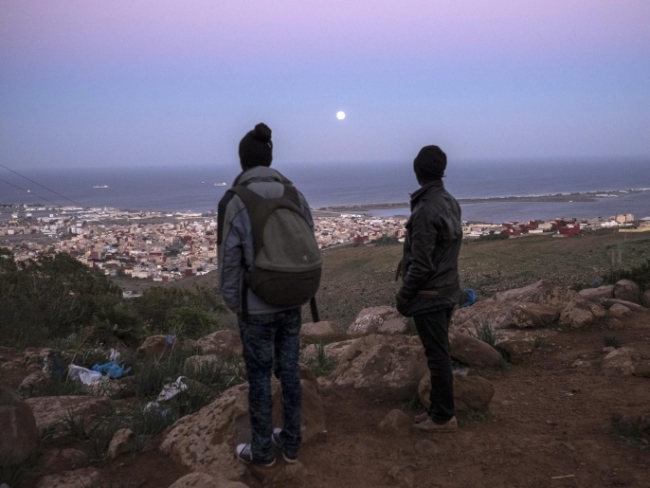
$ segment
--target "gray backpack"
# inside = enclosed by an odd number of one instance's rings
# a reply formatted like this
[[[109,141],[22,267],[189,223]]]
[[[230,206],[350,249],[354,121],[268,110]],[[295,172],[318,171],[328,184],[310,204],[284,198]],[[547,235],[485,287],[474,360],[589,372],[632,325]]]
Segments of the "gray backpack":
[[[246,283],[254,293],[264,301],[274,306],[299,306],[312,300],[312,313],[315,308],[313,298],[319,288],[322,266],[322,259],[313,231],[301,210],[298,191],[293,185],[285,184],[283,197],[277,198],[264,198],[243,185],[238,185],[229,190],[239,196],[246,208],[251,220],[255,257],[254,264],[247,274]]]

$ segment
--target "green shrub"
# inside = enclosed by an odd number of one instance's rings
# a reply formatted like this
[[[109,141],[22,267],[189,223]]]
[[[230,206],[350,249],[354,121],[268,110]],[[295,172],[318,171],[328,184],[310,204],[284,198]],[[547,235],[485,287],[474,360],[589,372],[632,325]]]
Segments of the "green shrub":
[[[603,277],[603,284],[613,284],[622,279],[628,279],[634,281],[642,290],[650,288],[650,259],[647,259],[646,262],[638,266],[624,270],[612,270]]]

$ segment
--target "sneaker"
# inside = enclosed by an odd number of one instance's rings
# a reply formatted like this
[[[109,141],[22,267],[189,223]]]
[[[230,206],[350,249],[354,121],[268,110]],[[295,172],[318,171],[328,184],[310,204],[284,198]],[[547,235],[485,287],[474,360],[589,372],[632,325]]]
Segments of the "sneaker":
[[[250,444],[239,444],[236,448],[236,456],[239,461],[245,464],[250,465],[254,465],[266,467],[274,466],[276,460],[274,456],[267,460],[258,459],[254,458]]]
[[[281,437],[282,429],[280,428],[275,428],[272,435],[272,444],[281,451],[283,457],[286,462],[291,464],[297,462],[297,455],[288,455],[282,447],[283,442]]]
[[[415,429],[426,432],[455,432],[458,428],[456,417],[454,415],[450,420],[443,424],[436,424],[429,418],[421,422],[415,424],[414,427]]]

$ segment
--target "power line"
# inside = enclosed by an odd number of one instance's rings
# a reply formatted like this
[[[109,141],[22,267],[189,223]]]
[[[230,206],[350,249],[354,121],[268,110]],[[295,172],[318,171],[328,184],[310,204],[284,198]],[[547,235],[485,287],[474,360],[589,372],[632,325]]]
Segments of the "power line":
[[[83,208],[85,205],[80,204],[61,194],[51,189],[46,187],[24,175],[21,174],[9,168],[2,164],[0,164],[0,168],[1,167],[23,178],[24,178],[32,183],[37,185],[42,188],[53,193],[58,196],[74,204],[75,205]],[[45,200],[48,201],[50,200]]]
[[[38,198],[40,198],[58,207],[60,207],[60,205],[46,198],[34,193],[29,190],[20,187],[0,178],[0,182],[1,181],[9,185],[22,191],[24,191]]]

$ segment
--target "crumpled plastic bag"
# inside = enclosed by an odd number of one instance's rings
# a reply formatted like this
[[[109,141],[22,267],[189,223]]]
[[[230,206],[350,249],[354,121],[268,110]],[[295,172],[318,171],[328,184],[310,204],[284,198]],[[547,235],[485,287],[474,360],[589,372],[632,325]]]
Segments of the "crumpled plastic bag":
[[[109,361],[114,361],[116,362],[120,360],[121,354],[117,349],[111,348],[109,354]]]
[[[68,365],[68,376],[70,379],[79,381],[85,385],[91,385],[107,381],[110,377],[102,375],[102,373],[88,369],[84,367],[73,364]]]
[[[164,385],[160,393],[155,401],[149,402],[145,405],[144,410],[145,412],[155,410],[160,410],[161,407],[159,402],[165,401],[170,399],[174,397],[183,391],[187,390],[190,387],[183,381],[187,378],[184,376],[179,376],[175,382],[169,383]]]
[[[92,368],[92,370],[103,374],[107,374],[112,378],[117,379],[127,374],[131,371],[131,367],[126,368],[120,365],[114,361],[112,361],[101,365],[95,364]]]

